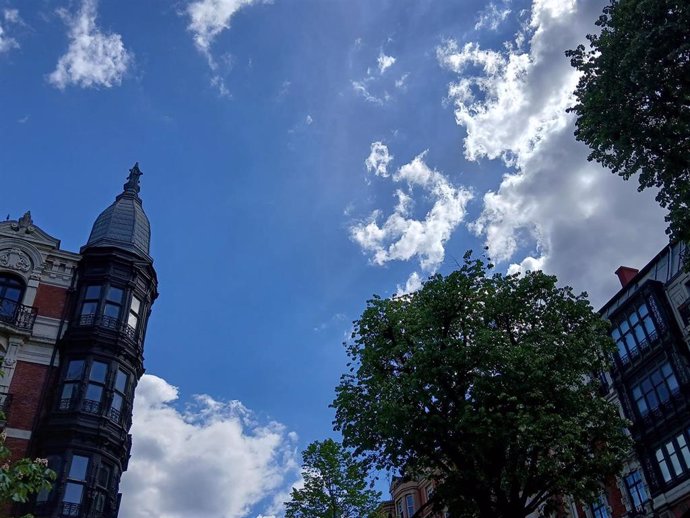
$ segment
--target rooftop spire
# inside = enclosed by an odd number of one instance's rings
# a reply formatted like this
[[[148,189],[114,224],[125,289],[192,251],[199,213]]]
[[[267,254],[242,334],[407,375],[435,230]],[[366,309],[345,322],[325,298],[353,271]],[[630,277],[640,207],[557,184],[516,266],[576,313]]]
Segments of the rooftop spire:
[[[136,162],[133,167],[129,172],[128,180],[123,186],[125,192],[132,192],[136,194],[140,193],[140,176],[143,174],[139,168],[138,162]]]

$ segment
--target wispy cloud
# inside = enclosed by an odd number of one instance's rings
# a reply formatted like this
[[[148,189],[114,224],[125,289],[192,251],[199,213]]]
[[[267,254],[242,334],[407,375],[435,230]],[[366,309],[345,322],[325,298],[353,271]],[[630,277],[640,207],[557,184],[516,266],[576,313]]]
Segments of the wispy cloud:
[[[280,513],[280,503],[269,497],[274,494],[284,494],[299,477],[299,466],[296,449],[297,436],[277,422],[262,422],[238,401],[219,401],[207,395],[195,395],[194,402],[183,411],[177,409],[178,389],[159,377],[146,375],[141,379],[136,393],[132,431],[133,439],[132,457],[129,467],[122,480],[123,497],[121,514],[130,518],[205,518],[213,516],[232,518],[246,517],[258,503],[266,509],[256,509],[268,515]]]
[[[223,76],[220,72],[219,62],[211,50],[212,45],[216,38],[224,31],[230,28],[232,18],[242,8],[254,4],[267,2],[270,0],[196,0],[188,3],[185,13],[189,18],[188,30],[192,33],[195,46],[205,57],[212,73],[211,83],[219,92],[221,96],[229,96],[230,92],[227,87]]]
[[[428,166],[425,162],[426,150],[389,176],[392,181],[404,187],[396,189],[395,195],[397,200],[393,213],[380,223],[383,211],[375,210],[366,221],[356,223],[350,227],[350,236],[365,252],[369,253],[374,264],[381,265],[394,260],[404,261],[417,258],[423,271],[434,272],[443,261],[445,253],[445,244],[454,230],[464,220],[467,204],[472,197],[471,191],[462,187],[455,187],[444,175]],[[389,177],[387,167],[391,157],[386,146],[376,141],[372,146],[370,155],[365,162],[368,170],[380,176]],[[415,189],[420,189],[433,200],[433,205],[422,219],[416,219],[411,215]]]
[[[491,2],[479,13],[477,22],[474,27],[477,30],[486,29],[496,31],[505,21],[512,11],[511,11],[510,7],[511,0],[504,0],[500,6],[493,2]]]
[[[79,11],[73,15],[64,9],[59,9],[58,13],[68,25],[70,43],[67,51],[59,60],[56,68],[48,77],[49,82],[58,88],[63,89],[71,84],[83,87],[112,87],[120,84],[132,59],[132,55],[125,47],[119,34],[102,32],[96,24],[97,12],[97,0],[83,0]]]
[[[9,36],[7,32],[9,26],[13,25],[22,24],[22,22],[17,9],[7,8],[3,10],[2,21],[0,21],[0,54],[6,53],[15,48],[19,48],[19,44],[16,38]]]

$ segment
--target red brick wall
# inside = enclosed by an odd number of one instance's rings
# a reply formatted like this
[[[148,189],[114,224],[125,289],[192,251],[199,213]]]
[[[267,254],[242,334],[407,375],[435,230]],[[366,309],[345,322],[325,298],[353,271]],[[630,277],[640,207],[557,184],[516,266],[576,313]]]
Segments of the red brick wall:
[[[622,497],[621,492],[618,486],[614,481],[610,481],[607,486],[608,494],[608,503],[612,510],[612,514],[613,518],[621,518],[625,516],[627,512]]]
[[[12,401],[9,409],[7,426],[13,428],[28,430],[32,429],[44,382],[48,370],[48,366],[21,361],[17,361],[14,373],[9,390],[12,395]]]
[[[44,284],[39,284],[33,306],[38,307],[38,315],[55,318],[61,318],[67,298],[67,291],[65,288]]]
[[[25,458],[28,449],[29,441],[24,439],[14,438],[8,437],[5,442],[5,444],[9,449],[11,453],[10,462],[14,462],[21,458]]]

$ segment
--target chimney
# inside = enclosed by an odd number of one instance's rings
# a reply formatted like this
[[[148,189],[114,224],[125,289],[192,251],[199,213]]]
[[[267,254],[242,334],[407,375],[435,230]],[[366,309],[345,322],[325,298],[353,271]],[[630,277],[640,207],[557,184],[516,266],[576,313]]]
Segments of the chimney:
[[[630,281],[636,276],[639,271],[638,269],[633,268],[625,266],[621,266],[614,272],[618,277],[621,284],[623,288],[627,286]]]

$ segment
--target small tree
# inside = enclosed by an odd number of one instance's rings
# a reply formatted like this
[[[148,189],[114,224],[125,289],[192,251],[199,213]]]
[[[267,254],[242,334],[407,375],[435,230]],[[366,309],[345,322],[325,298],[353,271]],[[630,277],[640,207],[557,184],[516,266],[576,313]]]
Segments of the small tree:
[[[44,489],[50,489],[52,482],[55,478],[55,473],[47,467],[47,460],[37,458],[33,460],[26,458],[21,459],[13,463],[8,462],[11,454],[5,443],[6,435],[3,431],[0,435],[0,480],[0,507],[12,503],[26,503],[32,494],[35,494]],[[30,514],[23,518],[30,518]]]
[[[617,409],[599,395],[599,381],[591,375],[605,369],[614,345],[607,333],[609,325],[593,312],[585,294],[575,296],[570,288],[556,288],[556,278],[537,272],[520,275],[489,275],[482,260],[471,260],[468,252],[460,269],[446,277],[437,275],[429,279],[417,293],[390,299],[373,298],[356,324],[352,342],[347,346],[353,370],[342,377],[333,406],[336,410],[335,428],[342,431],[345,445],[379,469],[399,469],[424,475],[436,482],[437,510],[446,505],[453,517],[517,518],[550,506],[556,495],[569,494],[585,501],[592,500],[606,479],[618,472],[629,447]]]
[[[577,114],[576,138],[586,143],[592,149],[588,159],[597,161],[626,179],[639,173],[640,190],[651,187],[660,188],[656,198],[661,206],[669,209],[667,232],[674,238],[690,243],[690,3],[686,0],[612,0],[595,23],[601,28],[601,34],[588,34],[589,50],[583,45],[566,53],[571,59],[571,64],[583,73],[576,90],[577,103],[571,110]]]
[[[368,518],[374,515],[379,503],[380,493],[368,488],[367,471],[363,464],[355,460],[351,454],[338,443],[330,439],[324,441],[311,443],[303,453],[303,466],[304,488],[292,490],[290,501],[286,503],[286,518]]]

